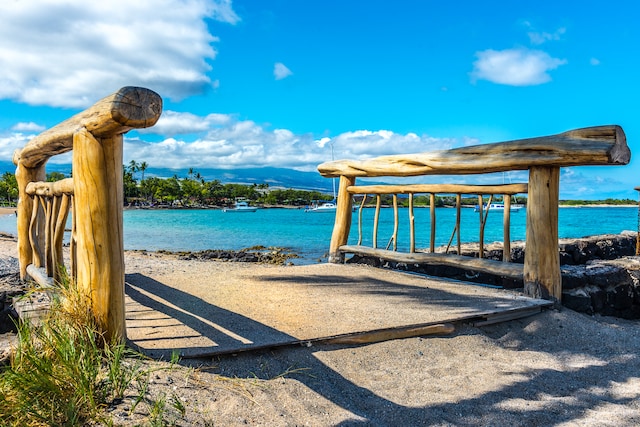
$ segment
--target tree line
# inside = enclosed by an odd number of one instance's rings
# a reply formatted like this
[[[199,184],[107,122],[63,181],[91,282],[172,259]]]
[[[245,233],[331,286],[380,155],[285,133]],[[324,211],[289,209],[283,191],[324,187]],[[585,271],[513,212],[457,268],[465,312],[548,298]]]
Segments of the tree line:
[[[237,199],[244,199],[256,204],[275,205],[305,206],[319,200],[331,200],[333,196],[314,191],[287,189],[270,189],[268,183],[241,184],[233,183],[223,183],[217,179],[208,181],[198,172],[192,168],[188,169],[186,177],[180,178],[177,174],[169,178],[145,177],[145,172],[148,167],[146,162],[139,163],[133,160],[127,165],[123,165],[124,196],[127,204],[135,204],[181,206],[229,206]]]
[[[331,200],[333,196],[317,191],[290,189],[271,189],[268,183],[252,184],[222,183],[219,179],[206,181],[199,172],[192,168],[188,169],[186,176],[180,179],[177,174],[169,178],[144,177],[149,164],[133,160],[127,165],[123,165],[123,188],[126,205],[156,205],[190,207],[195,206],[229,206],[237,199],[242,198],[254,204],[273,205],[306,206],[318,201]],[[0,204],[14,206],[18,198],[18,188],[15,176],[12,172],[4,172],[0,177]],[[603,200],[561,200],[559,204],[573,206],[600,204],[605,205],[632,205],[638,202],[630,199],[605,199]],[[435,197],[436,207],[455,206],[455,196],[444,196]],[[419,195],[414,198],[414,206],[429,206],[429,195]],[[66,178],[65,174],[58,172],[51,172],[46,175],[47,181],[54,181]],[[478,205],[477,197],[462,197],[462,205]],[[382,195],[381,204],[389,206],[393,204],[392,195]],[[526,204],[527,198],[523,196],[515,196],[513,203]],[[402,207],[408,206],[408,197],[398,197],[398,204]],[[376,204],[375,198],[369,197],[366,205]],[[493,202],[501,202],[502,198],[498,196],[493,198]],[[360,204],[361,199],[355,201]]]

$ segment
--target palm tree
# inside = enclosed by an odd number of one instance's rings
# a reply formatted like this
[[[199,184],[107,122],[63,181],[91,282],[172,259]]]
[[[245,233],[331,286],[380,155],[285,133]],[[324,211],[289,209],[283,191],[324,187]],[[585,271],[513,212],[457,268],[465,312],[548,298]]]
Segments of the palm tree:
[[[135,160],[131,160],[129,164],[129,170],[132,174],[133,176],[139,169],[139,165]]]
[[[144,179],[144,174],[147,168],[148,168],[148,164],[144,161],[138,165],[138,167],[142,174],[141,179],[142,182]]]

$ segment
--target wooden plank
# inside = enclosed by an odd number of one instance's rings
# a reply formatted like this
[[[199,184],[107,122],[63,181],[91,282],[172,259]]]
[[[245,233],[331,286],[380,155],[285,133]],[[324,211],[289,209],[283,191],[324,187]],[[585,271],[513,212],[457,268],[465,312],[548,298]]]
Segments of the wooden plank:
[[[540,313],[542,309],[554,305],[550,302],[548,305],[539,305],[514,309],[506,311],[484,315],[482,320],[470,322],[471,325],[476,327],[485,326],[501,323],[526,317]]]
[[[456,194],[508,194],[512,195],[516,194],[527,193],[529,186],[525,183],[513,183],[515,184],[493,185],[477,185],[455,184],[418,184],[396,185],[376,185],[350,186],[346,189],[352,194],[408,194],[415,193]]]
[[[407,326],[363,332],[357,332],[319,340],[318,342],[324,344],[331,344],[348,345],[373,343],[397,339],[409,338],[422,336],[452,334],[455,330],[455,326],[450,323],[442,323],[438,324],[421,326]]]
[[[448,174],[455,175],[497,172],[528,169],[532,166],[544,166],[563,167],[585,165],[624,165],[630,162],[630,152],[624,132],[619,125],[607,125],[573,130],[555,135],[445,150],[422,153],[385,156],[360,161],[350,160],[341,160],[324,163],[318,166],[319,173],[326,177],[348,176],[357,177],[439,175]]]
[[[523,280],[523,271],[524,267],[522,264],[508,263],[487,259],[474,258],[458,255],[439,253],[425,253],[421,252],[407,253],[397,252],[379,249],[374,249],[366,246],[344,245],[339,248],[341,252],[376,257],[392,261],[413,264],[444,265],[474,271],[478,271],[503,277],[507,277],[519,280]]]
[[[91,107],[35,137],[21,150],[16,150],[13,157],[13,161],[16,165],[20,164],[30,168],[41,166],[51,156],[71,151],[73,147],[73,135],[79,129],[84,128],[98,138],[109,137],[125,133],[134,128],[146,128],[154,125],[160,117],[162,110],[162,98],[156,93],[146,88],[134,87],[124,87],[99,101]]]

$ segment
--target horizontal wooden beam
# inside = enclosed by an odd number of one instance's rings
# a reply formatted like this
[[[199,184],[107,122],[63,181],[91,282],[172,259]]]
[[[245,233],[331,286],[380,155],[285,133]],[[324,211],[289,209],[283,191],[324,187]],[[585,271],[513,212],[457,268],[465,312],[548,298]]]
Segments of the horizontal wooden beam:
[[[351,333],[324,339],[320,341],[322,344],[345,345],[356,345],[381,342],[391,340],[409,338],[422,336],[452,334],[455,330],[455,326],[450,323],[439,323],[439,324],[403,326],[376,330],[372,331]]]
[[[379,249],[358,245],[344,245],[339,248],[340,252],[349,253],[380,258],[391,261],[414,264],[444,265],[472,271],[477,271],[502,277],[506,277],[522,281],[524,265],[520,264],[510,263],[481,258],[472,258],[467,256],[439,253],[424,253],[420,252],[406,253]]]
[[[630,153],[624,132],[620,126],[609,125],[572,130],[556,135],[464,147],[454,149],[412,154],[385,156],[360,161],[350,160],[341,160],[324,163],[318,166],[319,173],[326,177],[348,176],[356,177],[440,175],[445,174],[458,175],[487,173],[514,170],[526,170],[533,166],[564,167],[586,165],[624,165],[630,161]]]
[[[60,196],[64,194],[73,195],[74,191],[73,182],[73,178],[68,178],[53,182],[44,182],[40,181],[36,182],[30,182],[26,187],[26,193],[31,196],[37,195],[47,197]]]
[[[116,135],[125,133],[134,128],[146,128],[154,125],[160,117],[162,110],[162,98],[156,93],[146,88],[134,87],[124,87],[99,101],[91,107],[50,129],[41,133],[28,142],[22,150],[16,150],[13,157],[13,161],[15,165],[19,163],[29,168],[36,168],[48,160],[51,156],[70,151],[73,147],[73,136],[79,129],[86,128],[95,138],[106,138]]]
[[[512,195],[516,194],[527,193],[529,186],[525,183],[518,183],[514,184],[494,185],[475,185],[453,184],[420,184],[398,185],[383,185],[351,186],[347,187],[347,191],[352,194],[407,194],[414,193],[451,194],[501,194]]]

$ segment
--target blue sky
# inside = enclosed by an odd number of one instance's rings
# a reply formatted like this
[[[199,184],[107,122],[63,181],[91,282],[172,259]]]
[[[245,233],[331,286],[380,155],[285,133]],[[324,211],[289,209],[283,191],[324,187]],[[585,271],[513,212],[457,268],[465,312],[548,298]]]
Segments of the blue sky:
[[[379,155],[409,153],[553,134],[580,127],[619,123],[625,131],[632,154],[632,164],[622,167],[583,167],[562,169],[561,198],[638,197],[633,188],[640,185],[634,153],[640,146],[638,60],[640,6],[634,1],[480,1],[301,1],[113,0],[108,2],[11,0],[0,3],[0,159],[10,159],[13,151],[37,133],[60,122],[121,87],[131,85],[149,87],[165,98],[164,114],[154,129],[126,134],[124,162],[145,160],[151,167],[237,168],[271,166],[310,171],[329,158],[331,145],[337,158],[360,159]],[[453,177],[454,182],[486,182],[485,177]],[[527,174],[513,173],[508,179],[521,182]],[[425,182],[437,182],[439,178],[428,177]],[[69,162],[64,156],[55,162]]]

